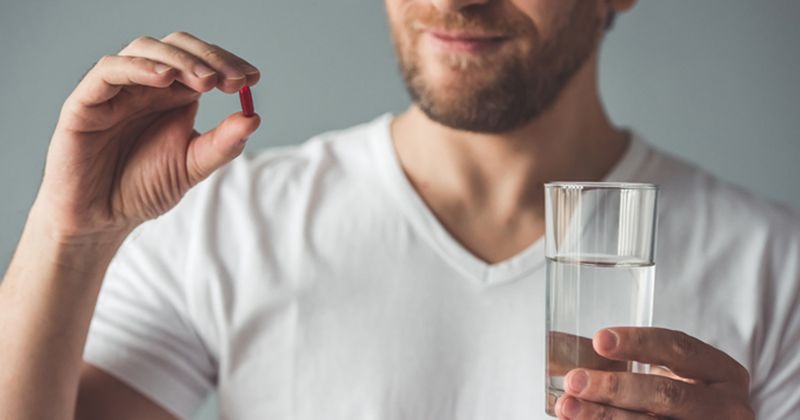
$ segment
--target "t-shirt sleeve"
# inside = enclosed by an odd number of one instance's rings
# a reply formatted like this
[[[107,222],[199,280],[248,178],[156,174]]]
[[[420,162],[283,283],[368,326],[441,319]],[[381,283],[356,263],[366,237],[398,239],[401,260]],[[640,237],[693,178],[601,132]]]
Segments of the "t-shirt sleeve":
[[[202,184],[189,191],[178,205],[160,217],[142,224],[129,235],[108,267],[90,328],[83,359],[124,382],[180,418],[187,418],[193,415],[213,388],[216,369],[213,358],[195,329],[187,302],[187,288],[196,286],[184,275],[190,241],[192,216]]]
[[[800,352],[797,348],[800,344],[800,230],[789,224],[786,231],[773,235],[779,237],[767,251],[768,259],[767,292],[764,298],[765,304],[761,319],[765,326],[763,340],[760,346],[755,375],[751,376],[751,400],[757,419],[783,419],[796,418],[800,412]],[[793,223],[798,223],[799,217]]]

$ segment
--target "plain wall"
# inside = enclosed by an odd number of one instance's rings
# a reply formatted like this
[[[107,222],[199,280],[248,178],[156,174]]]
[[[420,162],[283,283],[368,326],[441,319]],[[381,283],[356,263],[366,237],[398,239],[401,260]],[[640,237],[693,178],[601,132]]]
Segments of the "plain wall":
[[[83,75],[102,55],[115,53],[138,35],[161,37],[175,30],[188,31],[243,56],[261,69],[264,78],[254,91],[257,108],[265,122],[248,144],[248,154],[273,145],[298,143],[322,131],[354,125],[388,111],[399,112],[409,104],[398,74],[385,21],[383,2],[377,0],[293,1],[166,1],[142,0],[123,2],[104,0],[68,1],[1,1],[0,15],[0,268],[5,271],[40,181],[49,140],[62,103]],[[602,58],[601,85],[610,113],[618,124],[633,127],[655,145],[701,165],[716,174],[769,198],[800,207],[800,80],[800,3],[796,0],[643,0],[633,12],[620,17],[607,39]],[[239,106],[237,97],[216,91],[203,96],[197,129],[206,130]],[[214,404],[207,404],[199,418],[213,419]]]

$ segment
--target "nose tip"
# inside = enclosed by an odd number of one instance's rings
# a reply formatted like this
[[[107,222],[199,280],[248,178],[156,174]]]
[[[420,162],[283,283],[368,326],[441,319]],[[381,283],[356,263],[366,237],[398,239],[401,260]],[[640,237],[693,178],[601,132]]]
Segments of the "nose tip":
[[[446,12],[453,12],[462,10],[470,6],[486,4],[493,0],[431,0],[431,2],[435,7],[441,11]]]

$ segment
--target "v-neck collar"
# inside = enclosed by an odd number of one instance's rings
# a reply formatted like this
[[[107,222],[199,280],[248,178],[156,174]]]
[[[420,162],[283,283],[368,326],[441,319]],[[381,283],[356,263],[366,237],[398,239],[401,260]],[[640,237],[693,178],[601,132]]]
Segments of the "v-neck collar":
[[[449,233],[413,186],[404,171],[392,141],[391,128],[392,114],[388,113],[376,119],[373,126],[375,161],[390,193],[419,234],[450,264],[465,275],[482,284],[489,285],[512,282],[543,268],[545,261],[544,235],[514,256],[494,264],[489,264],[473,254]],[[646,155],[646,147],[634,132],[623,156],[602,181],[617,181],[630,180],[639,168]]]

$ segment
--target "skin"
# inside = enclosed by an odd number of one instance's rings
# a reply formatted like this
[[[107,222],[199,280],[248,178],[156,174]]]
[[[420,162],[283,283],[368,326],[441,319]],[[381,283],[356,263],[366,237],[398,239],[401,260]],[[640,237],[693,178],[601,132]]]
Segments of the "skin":
[[[661,418],[680,419],[755,419],[749,403],[749,375],[746,369],[725,353],[697,339],[678,331],[656,328],[627,328],[601,329],[593,338],[594,350],[603,357],[615,360],[634,360],[667,367],[668,371],[660,368],[652,375],[584,369],[571,370],[566,377],[566,395],[557,401],[555,411],[561,419],[652,419],[651,413]]]
[[[244,139],[258,129],[260,118],[234,113],[204,135],[193,129],[199,95],[216,88],[228,93],[258,82],[260,72],[241,58],[186,33],[173,33],[159,40],[142,36],[115,55],[102,58],[89,72],[65,102],[48,151],[45,174],[0,291],[0,419],[174,419],[172,415],[114,377],[82,361],[82,351],[105,270],[124,239],[136,226],[169,210],[196,184],[241,153]],[[488,264],[502,261],[520,252],[543,234],[542,182],[552,180],[601,180],[628,146],[628,133],[613,127],[602,106],[597,87],[598,56],[595,48],[545,112],[511,130],[487,134],[439,124],[414,105],[392,123],[393,141],[404,169],[421,196],[455,238]],[[739,363],[713,347],[680,332],[653,328],[615,328],[598,332],[592,341],[596,353],[607,360],[648,362],[664,367],[658,376],[583,369],[567,373],[567,396],[560,398],[555,409],[561,418],[651,418],[645,412],[678,419],[753,419],[748,400],[748,373]],[[402,24],[406,13],[421,7],[434,16],[498,7],[537,28],[542,40],[552,36],[576,0],[386,0],[389,20],[399,44],[411,36]],[[492,80],[491,66],[476,67],[474,52],[444,53],[425,44],[418,51],[423,66],[419,75],[437,98],[456,104],[460,102],[453,92],[468,93],[470,86]],[[634,0],[587,0],[599,19],[632,7]],[[515,38],[508,54],[534,47],[529,39]],[[583,373],[586,386],[578,390]]]

